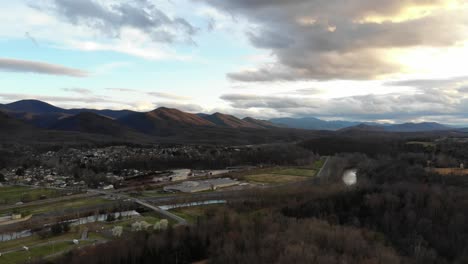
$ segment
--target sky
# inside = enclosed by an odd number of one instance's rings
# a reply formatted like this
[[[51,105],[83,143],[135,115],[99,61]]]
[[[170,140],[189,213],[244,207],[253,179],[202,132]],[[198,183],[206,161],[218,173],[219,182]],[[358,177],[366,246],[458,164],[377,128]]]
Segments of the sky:
[[[0,0],[0,104],[23,99],[38,99],[65,108],[129,109],[139,111],[149,111],[162,106],[171,107],[190,112],[223,113],[267,119],[278,117],[316,117],[328,120],[350,120],[398,123],[432,121],[456,125],[468,125],[468,0],[166,0]]]

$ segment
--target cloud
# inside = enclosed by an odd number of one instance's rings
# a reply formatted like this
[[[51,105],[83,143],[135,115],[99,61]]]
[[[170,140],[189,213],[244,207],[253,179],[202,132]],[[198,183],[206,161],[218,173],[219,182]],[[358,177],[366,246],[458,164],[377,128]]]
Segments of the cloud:
[[[377,79],[407,71],[405,67],[395,54],[396,50],[409,50],[422,47],[444,48],[453,47],[468,39],[468,6],[464,1],[442,0],[429,1],[413,0],[402,1],[398,0],[348,0],[345,5],[342,0],[298,0],[284,1],[242,0],[236,1],[220,0],[204,2],[235,17],[248,20],[251,25],[246,34],[250,41],[255,47],[272,51],[278,61],[274,64],[256,65],[254,70],[244,70],[228,74],[231,80],[247,82],[350,79]]]
[[[60,65],[53,64],[42,62],[24,60],[5,58],[0,58],[0,71],[18,72],[22,72],[44,74],[55,75],[75,77],[86,77],[90,74],[85,71]]]
[[[421,89],[438,88],[457,85],[468,82],[468,76],[459,76],[457,77],[448,78],[440,79],[418,79],[398,81],[386,82],[385,85],[392,86],[406,86],[413,87]]]
[[[63,96],[56,96],[42,95],[32,94],[10,93],[0,93],[0,98],[4,101],[12,101],[28,99],[33,99],[50,102],[63,103],[111,103],[120,104],[124,105],[126,103],[119,101],[115,100],[111,98],[103,96],[69,96],[71,97]]]
[[[115,92],[120,92],[131,93],[140,92],[140,91],[135,89],[121,88],[106,88],[106,90],[107,90]]]
[[[133,93],[137,93],[156,97],[163,99],[176,100],[190,100],[191,98],[186,96],[182,96],[164,92],[148,92],[136,89],[124,88],[106,88],[106,90],[117,92]]]
[[[25,37],[29,39],[36,47],[39,47],[39,45],[37,41],[29,32],[25,32]]]
[[[197,33],[198,29],[183,18],[169,16],[155,6],[151,1],[145,0],[112,1],[82,0],[78,1],[74,0],[51,0],[40,3],[31,3],[30,6],[39,10],[51,13],[74,25],[85,25],[93,29],[99,30],[101,34],[118,38],[123,28],[132,28],[137,29],[151,37],[152,41],[165,43],[182,42],[193,43],[192,37]]]
[[[176,95],[168,93],[162,92],[149,92],[148,95],[157,97],[165,99],[176,100],[188,100],[191,98],[189,97]]]
[[[82,88],[63,88],[62,90],[66,91],[67,92],[71,92],[79,94],[86,95],[92,94],[92,91],[88,89]]]
[[[273,116],[293,116],[297,117],[310,116],[331,119],[341,119],[365,121],[386,120],[406,121],[419,120],[430,120],[435,119],[439,120],[444,116],[448,118],[445,122],[460,120],[466,117],[468,99],[468,95],[464,94],[465,88],[464,86],[453,89],[436,88],[432,89],[420,90],[410,93],[372,94],[326,99],[320,99],[304,96],[299,93],[292,93],[288,96],[263,96],[252,94],[227,94],[220,97],[225,101],[233,108],[240,111],[254,110],[260,112],[269,112]]]

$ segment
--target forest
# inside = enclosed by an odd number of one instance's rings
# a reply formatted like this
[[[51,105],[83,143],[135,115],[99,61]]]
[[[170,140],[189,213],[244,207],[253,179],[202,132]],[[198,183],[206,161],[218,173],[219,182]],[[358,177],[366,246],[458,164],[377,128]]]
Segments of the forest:
[[[333,165],[340,171],[352,167],[358,169],[358,184],[352,187],[344,186],[339,176],[322,179],[299,186],[262,190],[231,201],[224,207],[209,208],[190,226],[171,227],[166,231],[143,232],[132,234],[122,239],[82,250],[76,250],[57,260],[40,262],[61,264],[88,263],[276,263],[415,263],[468,263],[468,186],[466,176],[438,175],[425,168],[429,164],[444,165],[462,160],[464,156],[457,145],[444,143],[431,148],[408,146],[403,141],[381,142],[386,148],[376,148],[377,140],[341,139],[347,144],[333,144]],[[321,153],[321,145],[312,146],[310,142],[302,142],[300,147],[317,153]],[[364,152],[354,151],[357,145],[363,146]],[[368,152],[373,144],[375,151]]]

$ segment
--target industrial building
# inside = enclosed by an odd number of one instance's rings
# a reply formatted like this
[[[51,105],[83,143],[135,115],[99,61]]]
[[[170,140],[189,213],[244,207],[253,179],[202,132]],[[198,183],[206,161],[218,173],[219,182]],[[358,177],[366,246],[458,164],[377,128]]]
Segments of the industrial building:
[[[191,193],[206,191],[215,190],[220,188],[224,188],[239,185],[239,182],[230,178],[220,178],[216,179],[212,179],[200,181],[186,181],[182,183],[175,185],[168,186],[164,187],[164,190],[169,192],[178,191],[178,192]]]

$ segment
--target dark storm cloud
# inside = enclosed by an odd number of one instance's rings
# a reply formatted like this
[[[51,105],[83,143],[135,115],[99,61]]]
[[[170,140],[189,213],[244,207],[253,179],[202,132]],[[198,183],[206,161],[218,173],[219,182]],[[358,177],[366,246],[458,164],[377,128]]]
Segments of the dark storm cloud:
[[[5,58],[0,58],[0,71],[18,72],[29,73],[45,74],[52,75],[57,75],[75,77],[85,77],[89,75],[86,71],[81,70],[67,67],[60,65],[34,61],[24,60]]]
[[[350,0],[345,3],[341,0],[294,0],[290,1],[274,0],[241,0],[237,1],[220,0],[204,2],[233,15],[246,18],[253,26],[246,34],[255,47],[272,50],[278,60],[277,65],[261,65],[257,71],[240,72],[228,74],[230,79],[247,82],[260,81],[293,80],[313,79],[317,80],[340,79],[371,79],[385,75],[400,72],[402,68],[384,56],[383,52],[389,48],[436,47],[449,47],[466,38],[468,26],[468,17],[460,10],[444,10],[440,7],[447,1],[439,0],[378,0]],[[392,21],[403,14],[406,9],[418,7],[437,8],[437,11],[424,16],[398,21]],[[370,17],[380,17],[379,23],[366,20]]]
[[[33,3],[30,5],[36,8],[57,14],[63,19],[73,24],[85,24],[93,28],[98,29],[104,34],[118,37],[123,27],[129,27],[138,29],[149,35],[154,41],[161,42],[168,42],[183,41],[192,42],[192,37],[198,30],[184,19],[179,17],[171,18],[159,9],[149,1],[143,0],[133,0],[116,2],[105,5],[95,0],[53,0],[50,5],[40,5]]]

